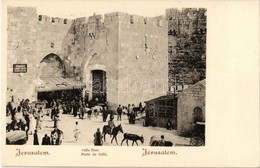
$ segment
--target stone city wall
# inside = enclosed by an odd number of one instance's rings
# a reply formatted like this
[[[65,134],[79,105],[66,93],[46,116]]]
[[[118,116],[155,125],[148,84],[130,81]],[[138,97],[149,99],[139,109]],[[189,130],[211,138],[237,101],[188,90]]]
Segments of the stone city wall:
[[[8,87],[12,88],[16,87],[15,95],[20,98],[29,98],[36,99],[36,93],[34,89],[37,84],[32,82],[38,78],[46,65],[45,63],[40,63],[44,57],[52,53],[56,54],[64,61],[65,69],[64,77],[72,77],[87,84],[86,91],[91,91],[92,79],[91,70],[100,69],[106,71],[107,85],[107,100],[116,105],[119,104],[138,103],[165,94],[168,88],[168,66],[167,43],[168,39],[167,30],[168,26],[167,22],[163,16],[150,18],[118,12],[101,15],[95,15],[88,17],[77,18],[73,20],[47,16],[37,14],[36,8],[21,8],[13,7],[8,9]],[[126,77],[135,82],[142,91],[137,91],[124,93],[118,90],[119,85]],[[12,66],[16,63],[26,63],[28,66],[28,72],[24,74],[12,74]],[[33,91],[28,92],[24,90],[25,86]],[[19,81],[20,85],[16,85],[17,81]],[[54,72],[53,75],[58,74]]]
[[[119,81],[119,88],[120,93],[119,98],[119,102],[124,105],[131,104],[137,105],[141,102],[163,95],[165,95],[168,89],[168,67],[167,44],[168,40],[167,33],[167,23],[163,17],[153,18],[146,18],[142,16],[122,14],[123,21],[119,25]]]
[[[194,8],[187,8],[182,10],[174,9],[166,9],[166,17],[169,22],[168,26],[168,37],[169,45],[168,49],[169,61],[169,85],[175,85],[174,79],[177,79],[176,84],[178,85],[183,84],[187,85],[195,83],[206,78],[206,9],[202,8],[198,9]]]
[[[28,98],[34,96],[35,96],[34,89],[35,85],[33,80],[36,76],[36,52],[37,32],[37,28],[36,24],[37,20],[36,8],[12,7],[8,7],[7,14],[7,20],[8,18],[7,27],[7,86],[9,90],[13,89],[14,101],[18,101],[18,99]],[[13,64],[27,64],[27,73],[13,73]]]

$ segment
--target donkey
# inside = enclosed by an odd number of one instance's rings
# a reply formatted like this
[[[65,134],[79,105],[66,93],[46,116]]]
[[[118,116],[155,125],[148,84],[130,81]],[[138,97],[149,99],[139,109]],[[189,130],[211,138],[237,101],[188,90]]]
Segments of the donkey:
[[[126,140],[127,146],[130,146],[128,144],[128,140],[132,140],[133,142],[132,141],[132,146],[133,146],[135,142],[137,145],[138,146],[137,140],[140,140],[143,145],[144,140],[143,136],[139,136],[135,134],[133,134],[125,133],[124,135],[124,139],[122,140],[121,145],[122,146],[124,140]]]

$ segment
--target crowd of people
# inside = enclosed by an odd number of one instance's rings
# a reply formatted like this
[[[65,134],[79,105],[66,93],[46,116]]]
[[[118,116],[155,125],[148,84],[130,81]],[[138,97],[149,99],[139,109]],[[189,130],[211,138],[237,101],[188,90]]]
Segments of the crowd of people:
[[[43,112],[43,107],[38,107],[37,104],[30,103],[29,99],[23,100],[16,104],[12,101],[7,103],[7,110],[6,115],[11,117],[11,122],[7,124],[6,128],[7,132],[12,131],[20,130],[26,132],[26,136],[33,135],[33,145],[51,145],[60,144],[63,132],[59,129],[60,117],[61,114],[69,114],[80,119],[84,119],[84,115],[87,114],[90,121],[91,115],[100,112],[102,113],[102,121],[107,122],[108,117],[108,124],[112,131],[115,126],[114,121],[114,114],[117,114],[117,121],[122,121],[122,115],[126,113],[129,123],[130,124],[134,124],[137,116],[137,111],[143,111],[144,109],[141,102],[137,108],[133,103],[132,105],[124,106],[119,105],[116,111],[111,110],[106,102],[102,104],[98,104],[98,100],[95,99],[88,101],[82,98],[76,97],[70,101],[66,101],[64,102],[60,99],[54,99],[49,103],[49,108]],[[48,115],[53,123],[53,131],[49,135],[45,134],[43,138],[41,143],[39,142],[38,131],[42,129],[42,120],[44,115]],[[94,143],[96,145],[102,145],[102,135],[98,128],[97,131],[94,135],[95,138]],[[80,138],[81,133],[79,127],[78,122],[76,122],[74,132],[74,137],[76,142],[78,142]],[[58,137],[54,138],[56,132]],[[97,110],[96,106],[101,107]]]
[[[58,114],[62,112],[64,114],[70,114],[74,116],[75,117],[79,116],[79,120],[84,118],[84,114],[87,113],[89,120],[91,120],[91,114],[93,113],[97,113],[97,110],[100,110],[102,114],[102,121],[106,123],[108,118],[108,125],[110,129],[110,133],[112,132],[114,127],[115,127],[114,120],[114,116],[115,112],[111,110],[106,101],[103,105],[98,104],[98,100],[94,99],[88,102],[83,99],[73,100],[72,101],[71,105],[67,105],[59,102],[60,101],[53,101],[51,104],[51,118],[54,122],[54,128],[57,128],[57,124],[59,121],[59,116]],[[122,119],[122,114],[126,114],[128,118],[129,124],[135,124],[135,122],[137,115],[137,111],[144,111],[144,107],[142,105],[140,102],[139,107],[135,107],[134,103],[133,105],[123,106],[119,105],[116,111],[117,115],[117,121],[121,121]],[[99,146],[103,144],[102,139],[102,134],[100,133],[100,129],[98,128],[96,133],[94,135],[94,145],[95,145]],[[79,142],[81,132],[77,121],[75,124],[74,134],[75,142]],[[98,106],[102,108],[98,109],[95,107]]]
[[[11,116],[11,121],[7,126],[6,131],[8,132],[12,130],[20,130],[25,131],[27,136],[28,136],[29,131],[36,129],[42,129],[41,126],[41,118],[44,116],[42,107],[37,108],[37,106],[30,106],[29,103],[29,99],[25,99],[27,100],[22,100],[18,105],[17,107],[13,107],[15,106],[13,102],[8,102],[7,107],[6,115],[9,116]]]
[[[29,135],[33,135],[33,145],[39,145],[38,130],[42,130],[42,119],[44,115],[49,115],[49,113],[44,113],[43,111],[43,107],[38,107],[36,104],[34,105],[31,104],[29,99],[24,100],[24,99],[19,102],[20,103],[15,103],[12,101],[8,102],[6,108],[6,116],[10,116],[8,122],[7,120],[6,128],[6,132],[17,131],[25,132],[25,134],[27,138],[27,140],[29,139]],[[58,111],[55,111],[53,115],[51,116],[53,121],[54,121],[54,130],[50,133],[51,138],[46,134],[42,141],[41,145],[52,145],[56,144],[56,139],[52,136],[54,136],[56,132],[60,132],[62,131],[58,129],[59,113]],[[48,142],[49,140],[50,138],[50,142]],[[60,135],[59,133],[58,136]]]

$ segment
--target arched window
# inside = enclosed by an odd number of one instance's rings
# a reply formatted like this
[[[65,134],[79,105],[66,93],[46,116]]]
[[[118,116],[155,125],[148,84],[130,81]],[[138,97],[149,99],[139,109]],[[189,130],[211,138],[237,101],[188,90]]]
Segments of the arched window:
[[[194,123],[198,122],[202,122],[203,120],[203,113],[201,108],[199,107],[195,107],[193,111],[193,121]]]

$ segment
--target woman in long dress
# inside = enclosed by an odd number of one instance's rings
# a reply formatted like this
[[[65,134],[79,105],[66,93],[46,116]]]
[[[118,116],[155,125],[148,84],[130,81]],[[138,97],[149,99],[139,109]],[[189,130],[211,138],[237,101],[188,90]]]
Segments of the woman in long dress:
[[[76,123],[74,131],[74,137],[76,142],[78,142],[80,137],[81,132],[77,121],[76,122]]]
[[[102,146],[103,144],[102,138],[103,138],[102,134],[101,133],[99,128],[98,128],[96,133],[94,135],[94,145],[97,146]]]
[[[36,129],[38,130],[39,129],[43,129],[41,128],[41,124],[42,122],[41,117],[43,117],[43,113],[42,110],[39,110],[37,115],[36,118]]]
[[[32,135],[33,135],[33,132],[36,128],[36,120],[33,115],[34,114],[29,114],[30,124],[29,134]]]
[[[36,129],[35,132],[33,136],[34,137],[33,140],[33,145],[39,145],[39,141],[37,131]]]
[[[59,120],[59,115],[56,115],[54,118],[54,128],[59,128],[59,124],[60,118]]]

